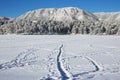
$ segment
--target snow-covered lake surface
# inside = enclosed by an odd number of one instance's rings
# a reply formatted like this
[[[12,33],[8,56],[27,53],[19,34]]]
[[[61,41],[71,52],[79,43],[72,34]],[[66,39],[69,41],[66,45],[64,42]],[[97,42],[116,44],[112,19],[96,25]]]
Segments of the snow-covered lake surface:
[[[120,80],[120,36],[101,36],[81,35],[1,35],[0,38],[0,80]]]

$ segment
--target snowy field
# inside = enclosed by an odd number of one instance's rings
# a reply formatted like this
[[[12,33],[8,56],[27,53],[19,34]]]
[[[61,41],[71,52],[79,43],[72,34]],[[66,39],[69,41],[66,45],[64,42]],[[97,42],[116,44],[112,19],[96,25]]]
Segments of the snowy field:
[[[120,37],[118,36],[101,36],[81,35],[1,35],[0,38],[0,80],[120,80]]]

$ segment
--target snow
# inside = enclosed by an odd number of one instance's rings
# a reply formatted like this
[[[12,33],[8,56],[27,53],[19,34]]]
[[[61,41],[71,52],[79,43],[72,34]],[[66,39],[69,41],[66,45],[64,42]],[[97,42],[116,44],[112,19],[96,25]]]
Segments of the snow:
[[[120,37],[118,36],[103,36],[83,35],[1,35],[0,38],[0,80],[51,80],[119,80],[120,78],[120,54],[119,56],[120,50]]]
[[[103,21],[112,22],[120,22],[120,12],[98,12],[93,14],[96,15],[99,19],[99,20]]]
[[[49,8],[41,9],[30,11],[24,14],[17,18],[17,20],[22,20],[20,19],[25,20],[32,20],[30,21],[35,20],[47,20],[60,21],[64,21],[62,20],[66,21],[81,20],[90,21],[95,22],[93,21],[98,21],[97,17],[91,13],[75,7],[67,7],[63,8]]]

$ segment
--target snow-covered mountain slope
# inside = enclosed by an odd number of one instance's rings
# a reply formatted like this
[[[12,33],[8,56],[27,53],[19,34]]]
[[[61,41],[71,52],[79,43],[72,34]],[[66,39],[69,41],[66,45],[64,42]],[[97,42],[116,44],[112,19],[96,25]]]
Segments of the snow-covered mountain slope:
[[[9,20],[10,18],[0,16],[0,20]]]
[[[31,35],[36,34],[73,34],[71,33],[80,34],[99,34],[116,35],[114,34],[119,35],[120,33],[120,12],[102,13],[91,13],[78,8],[72,7],[67,7],[63,8],[51,8],[41,9],[30,11],[13,20],[10,21],[10,20],[7,22],[3,20],[8,18],[0,18],[3,19],[0,23],[0,34],[27,34]]]
[[[115,21],[120,22],[120,12],[100,12],[98,13],[94,13],[94,15],[96,15],[99,19],[99,20],[103,21],[112,22],[117,22]]]
[[[11,18],[4,17],[0,16],[0,26],[5,24],[8,23],[9,20],[11,20]]]
[[[29,20],[46,20],[61,21],[68,21],[79,20],[90,21],[95,22],[93,21],[98,21],[98,18],[96,16],[89,12],[82,10],[78,8],[71,7],[68,7],[64,8],[52,8],[40,9],[32,11],[30,11],[26,13],[18,18],[16,19],[20,19],[24,20],[22,19]]]
[[[80,35],[32,35],[28,36],[22,35],[3,35],[5,36],[0,36],[0,80],[120,80],[120,37],[118,36],[100,36]]]

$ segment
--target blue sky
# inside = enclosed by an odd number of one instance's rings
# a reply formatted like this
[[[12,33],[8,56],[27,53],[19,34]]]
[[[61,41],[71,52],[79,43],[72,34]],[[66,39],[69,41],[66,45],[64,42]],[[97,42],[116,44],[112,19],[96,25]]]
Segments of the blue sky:
[[[75,7],[82,8],[80,9],[86,10],[90,12],[115,12],[119,11],[120,13],[120,0],[0,0],[0,16],[12,17],[15,18],[28,11],[37,9],[42,8],[52,8],[56,7],[54,8],[69,7]]]

